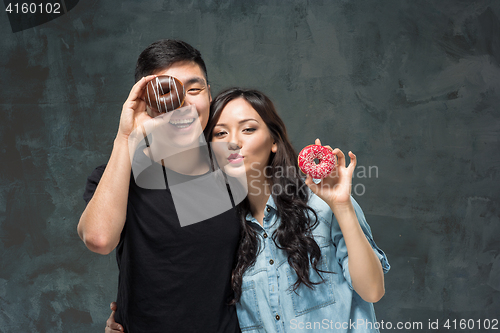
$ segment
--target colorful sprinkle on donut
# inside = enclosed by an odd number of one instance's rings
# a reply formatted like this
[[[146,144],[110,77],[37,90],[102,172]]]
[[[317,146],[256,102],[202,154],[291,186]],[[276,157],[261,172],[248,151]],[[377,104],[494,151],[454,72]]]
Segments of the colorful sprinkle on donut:
[[[310,175],[316,179],[322,179],[329,175],[336,168],[335,156],[331,150],[323,146],[319,145],[309,145],[301,150],[298,156],[298,160],[299,168],[306,174]],[[316,158],[319,162],[317,164],[315,161]]]

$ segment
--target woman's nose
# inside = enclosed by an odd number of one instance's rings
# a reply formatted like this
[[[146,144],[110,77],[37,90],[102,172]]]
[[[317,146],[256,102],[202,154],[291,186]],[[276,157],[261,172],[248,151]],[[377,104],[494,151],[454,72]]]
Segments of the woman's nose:
[[[241,149],[239,145],[235,142],[234,141],[230,141],[229,143],[228,141],[228,149],[231,150],[239,150]]]
[[[229,150],[237,150],[241,149],[241,145],[242,146],[240,138],[237,131],[230,130],[228,135],[227,138],[227,142],[228,146],[227,146]]]

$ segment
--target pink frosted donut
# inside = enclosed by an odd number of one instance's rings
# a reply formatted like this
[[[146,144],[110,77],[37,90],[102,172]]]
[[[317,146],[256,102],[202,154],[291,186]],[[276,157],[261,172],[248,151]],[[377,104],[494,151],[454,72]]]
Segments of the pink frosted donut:
[[[298,164],[300,169],[306,174],[310,175],[316,179],[322,179],[329,175],[334,169],[336,165],[335,156],[331,150],[325,147],[318,145],[309,145],[302,149],[298,156]],[[315,159],[319,160],[318,164],[315,163]]]

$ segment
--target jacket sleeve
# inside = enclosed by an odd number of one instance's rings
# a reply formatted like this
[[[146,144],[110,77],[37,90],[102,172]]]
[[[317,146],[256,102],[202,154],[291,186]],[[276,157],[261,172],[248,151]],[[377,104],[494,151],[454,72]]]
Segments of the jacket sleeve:
[[[341,266],[342,268],[344,277],[348,283],[350,288],[353,289],[352,284],[352,280],[349,273],[348,262],[348,256],[347,249],[344,238],[339,225],[335,217],[332,212],[331,236],[336,248],[336,258]],[[351,196],[351,200],[354,207],[357,218],[362,230],[369,242],[371,246],[381,263],[384,274],[388,272],[390,268],[389,263],[385,254],[376,244],[373,238],[370,227],[366,221],[366,219],[362,210],[358,203]]]

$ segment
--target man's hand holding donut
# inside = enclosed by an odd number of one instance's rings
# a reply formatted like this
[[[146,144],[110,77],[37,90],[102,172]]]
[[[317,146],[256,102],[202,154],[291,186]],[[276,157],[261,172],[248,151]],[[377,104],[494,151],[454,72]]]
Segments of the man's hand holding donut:
[[[110,158],[104,171],[94,194],[84,211],[80,219],[77,230],[80,237],[91,251],[105,255],[109,253],[118,245],[125,221],[126,215],[131,168],[128,139],[133,130],[152,118],[145,112],[146,104],[143,98],[146,84],[157,76],[151,75],[141,79],[133,86],[127,99],[123,105],[118,132],[116,136]]]
[[[146,108],[146,103],[144,100],[145,88],[149,81],[153,80],[157,75],[151,75],[142,78],[133,86],[127,99],[123,105],[117,138],[123,138],[127,140],[133,130],[148,120],[153,119],[145,112]]]

